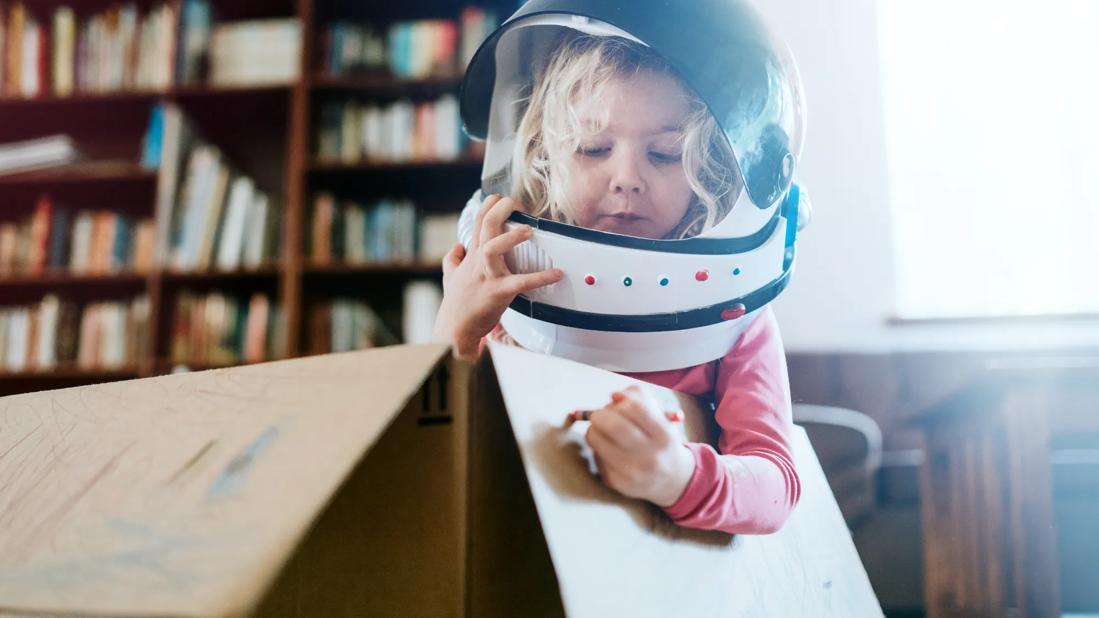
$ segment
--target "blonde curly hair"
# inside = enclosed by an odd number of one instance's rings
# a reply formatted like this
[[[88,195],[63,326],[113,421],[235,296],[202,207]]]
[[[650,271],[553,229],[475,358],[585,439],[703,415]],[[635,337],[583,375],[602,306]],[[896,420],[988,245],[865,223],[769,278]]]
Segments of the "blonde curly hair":
[[[730,211],[742,186],[734,155],[721,129],[703,101],[692,91],[664,59],[643,45],[620,37],[575,35],[560,41],[556,52],[539,76],[531,91],[519,101],[522,117],[517,130],[516,150],[512,159],[513,194],[531,215],[571,224],[573,220],[566,198],[569,179],[565,162],[578,148],[585,129],[577,111],[577,102],[598,98],[611,80],[647,72],[670,75],[686,94],[689,110],[680,134],[683,168],[693,195],[683,220],[663,238],[680,239],[695,236],[710,228]],[[602,130],[608,119],[598,119],[596,130]]]

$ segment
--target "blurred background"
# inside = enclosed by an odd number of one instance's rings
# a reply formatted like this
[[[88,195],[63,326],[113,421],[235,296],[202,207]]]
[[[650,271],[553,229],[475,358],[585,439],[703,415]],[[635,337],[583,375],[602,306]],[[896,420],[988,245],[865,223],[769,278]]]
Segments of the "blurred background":
[[[798,177],[811,194],[816,214],[798,244],[797,275],[775,305],[786,346],[797,419],[810,433],[883,607],[890,616],[1099,614],[1099,279],[1099,199],[1088,185],[1099,173],[1099,0],[925,2],[770,0],[757,5],[798,59],[808,101],[808,133]],[[482,39],[517,8],[516,1],[184,0],[40,0],[0,5],[0,395],[428,339],[441,293],[439,259],[453,242],[457,213],[479,183],[481,148],[462,134],[456,96],[464,67]]]

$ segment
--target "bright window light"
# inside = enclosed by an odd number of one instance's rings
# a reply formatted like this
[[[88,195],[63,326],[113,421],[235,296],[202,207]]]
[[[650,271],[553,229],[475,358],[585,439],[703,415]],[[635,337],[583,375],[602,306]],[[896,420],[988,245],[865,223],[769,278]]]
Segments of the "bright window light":
[[[902,318],[946,318],[1099,313],[1099,0],[993,1],[987,0],[889,0],[879,3],[879,28],[891,209],[897,268],[897,315]]]

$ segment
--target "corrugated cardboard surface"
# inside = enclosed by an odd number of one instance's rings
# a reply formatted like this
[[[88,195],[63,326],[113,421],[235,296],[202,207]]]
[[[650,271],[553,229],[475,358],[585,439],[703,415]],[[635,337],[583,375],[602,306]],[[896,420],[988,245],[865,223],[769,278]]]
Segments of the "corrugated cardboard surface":
[[[333,355],[238,368],[77,388],[0,399],[0,589],[0,609],[130,615],[212,616],[244,614],[256,603],[324,506],[404,405],[416,393],[447,351],[444,346],[405,346],[365,352]],[[351,585],[370,580],[353,576]]]
[[[652,505],[623,498],[601,484],[589,469],[579,425],[567,430],[560,425],[569,409],[604,405],[611,391],[634,382],[626,377],[513,348],[496,347],[478,372],[449,358],[442,346],[405,346],[0,399],[0,609],[102,615],[221,616],[251,613],[264,616],[548,616],[774,615],[778,616],[881,615],[846,528],[803,433],[796,433],[795,453],[803,487],[802,502],[785,528],[775,536],[738,538],[677,528]],[[708,416],[689,400],[655,388],[654,394],[687,412],[686,437],[707,439]]]

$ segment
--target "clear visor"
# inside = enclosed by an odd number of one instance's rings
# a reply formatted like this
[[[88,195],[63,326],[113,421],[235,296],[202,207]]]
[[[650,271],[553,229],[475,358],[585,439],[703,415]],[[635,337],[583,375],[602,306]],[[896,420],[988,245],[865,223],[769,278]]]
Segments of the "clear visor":
[[[621,73],[590,72],[593,44],[575,44],[585,36],[621,38],[647,51],[646,43],[611,25],[579,16],[543,14],[516,22],[501,33],[494,49],[495,75],[488,124],[482,191],[514,196],[530,214],[606,232],[652,239],[677,240],[700,236],[738,237],[755,233],[769,223],[791,183],[803,136],[803,115],[799,79],[783,45],[767,54],[745,47],[744,62],[722,63],[713,70],[733,73],[721,87],[724,122],[672,68]]]

